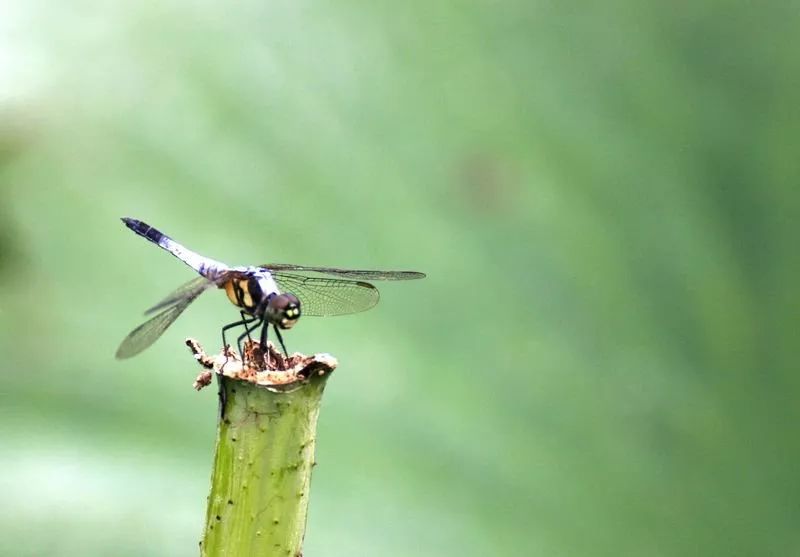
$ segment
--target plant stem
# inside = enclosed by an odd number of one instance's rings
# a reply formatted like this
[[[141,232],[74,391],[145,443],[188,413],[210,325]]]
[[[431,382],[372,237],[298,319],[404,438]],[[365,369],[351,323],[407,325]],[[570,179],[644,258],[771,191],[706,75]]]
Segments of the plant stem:
[[[307,516],[311,472],[314,462],[316,427],[323,390],[329,373],[312,375],[304,381],[296,383],[293,389],[282,392],[223,375],[218,375],[223,403],[219,422],[211,490],[208,500],[205,532],[201,544],[201,555],[208,557],[244,557],[248,556],[281,557],[300,557]]]

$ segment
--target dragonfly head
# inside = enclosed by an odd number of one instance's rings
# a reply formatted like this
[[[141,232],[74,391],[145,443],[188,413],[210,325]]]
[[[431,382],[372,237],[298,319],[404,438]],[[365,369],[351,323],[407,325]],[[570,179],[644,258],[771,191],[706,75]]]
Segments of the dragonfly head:
[[[288,329],[292,328],[301,316],[300,301],[294,294],[288,293],[272,295],[268,300],[265,312],[267,320],[282,329]]]

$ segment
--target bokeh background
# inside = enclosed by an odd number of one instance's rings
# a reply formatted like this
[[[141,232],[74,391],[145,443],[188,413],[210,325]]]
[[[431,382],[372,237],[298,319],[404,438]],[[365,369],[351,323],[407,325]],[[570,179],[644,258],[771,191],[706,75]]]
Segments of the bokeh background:
[[[800,144],[798,8],[791,2],[487,2],[169,1],[129,3],[7,1],[0,8],[0,555],[195,555],[203,524],[215,433],[216,393],[190,389],[197,370],[182,342],[189,334],[214,348],[220,326],[237,315],[221,293],[203,296],[152,349],[132,361],[114,361],[115,348],[151,304],[193,275],[186,267],[125,229],[117,218],[125,214],[143,219],[204,254],[238,264],[280,261],[350,267],[417,269],[430,274],[424,282],[386,285],[379,308],[357,316],[302,321],[287,337],[291,350],[332,352],[341,362],[324,398],[305,552],[309,556],[711,556],[800,554],[798,279]]]

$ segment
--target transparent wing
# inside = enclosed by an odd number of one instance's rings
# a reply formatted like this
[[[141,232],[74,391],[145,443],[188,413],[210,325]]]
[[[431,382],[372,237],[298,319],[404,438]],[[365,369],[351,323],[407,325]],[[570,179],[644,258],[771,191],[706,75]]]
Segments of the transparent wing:
[[[194,299],[201,293],[215,284],[204,277],[200,276],[193,279],[179,287],[158,303],[146,310],[145,315],[149,315],[161,309],[175,304],[186,298]]]
[[[152,345],[179,316],[207,287],[194,289],[191,294],[178,299],[153,317],[136,328],[123,340],[116,353],[116,358],[121,359],[129,358],[136,355]]]
[[[280,272],[272,272],[272,276],[283,291],[292,293],[298,297],[301,303],[301,311],[303,315],[318,316],[331,316],[349,314],[365,311],[376,305],[379,299],[379,292],[374,286],[366,282],[318,277],[310,277]]]
[[[426,276],[424,273],[412,271],[390,271],[368,270],[359,270],[343,269],[327,267],[305,266],[300,265],[276,263],[271,263],[260,266],[272,271],[285,271],[312,272],[358,280],[403,280],[420,279]]]

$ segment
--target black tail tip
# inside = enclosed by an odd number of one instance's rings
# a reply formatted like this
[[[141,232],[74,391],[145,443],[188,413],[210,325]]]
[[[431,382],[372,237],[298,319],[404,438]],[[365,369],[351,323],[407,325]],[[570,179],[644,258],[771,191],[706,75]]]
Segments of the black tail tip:
[[[133,229],[139,225],[140,221],[137,220],[129,217],[121,217],[121,221],[129,228]]]

